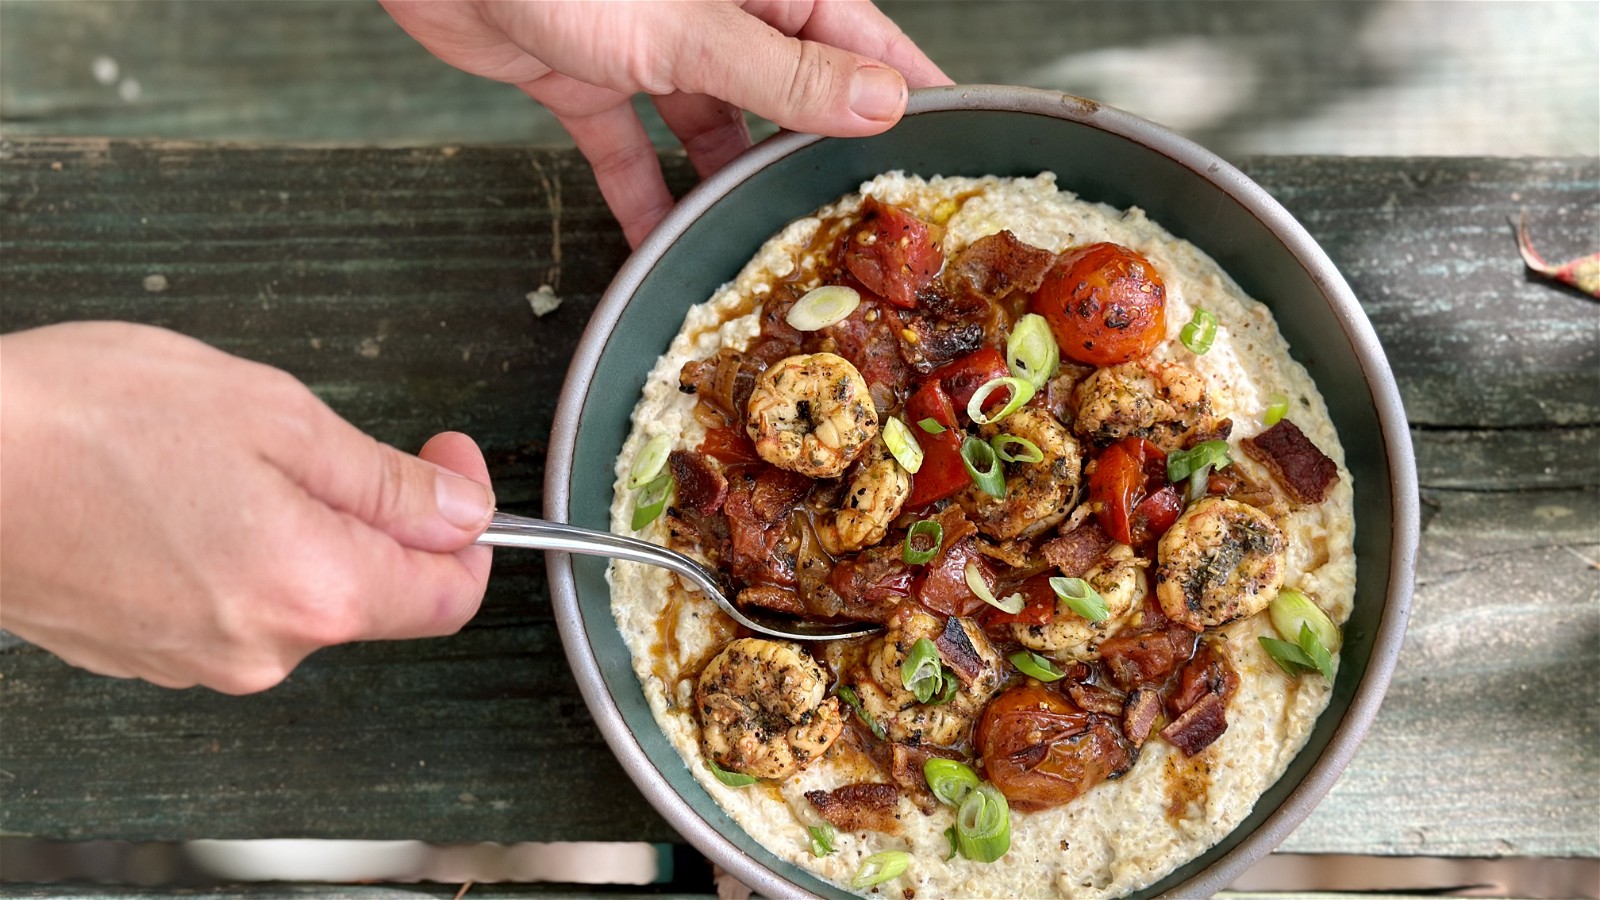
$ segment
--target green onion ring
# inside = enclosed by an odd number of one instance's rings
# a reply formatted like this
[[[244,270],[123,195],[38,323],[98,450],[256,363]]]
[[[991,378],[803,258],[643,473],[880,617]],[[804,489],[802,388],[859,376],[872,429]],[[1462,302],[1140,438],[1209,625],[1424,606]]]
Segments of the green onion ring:
[[[1008,658],[1017,669],[1025,674],[1042,682],[1054,682],[1064,677],[1065,672],[1058,667],[1049,659],[1028,650],[1022,650],[1012,654]]]
[[[1013,462],[1029,464],[1041,462],[1044,458],[1042,450],[1030,440],[1008,433],[1002,433],[994,436],[990,442],[998,457],[1005,462]],[[1011,455],[1005,448],[1009,445],[1018,445],[1021,449],[1021,453],[1017,455]]]
[[[930,416],[919,420],[917,424],[924,432],[931,434],[941,434],[947,429],[934,418]]]
[[[655,436],[645,443],[634,460],[626,484],[627,489],[635,490],[649,483],[658,476],[666,465],[671,448],[673,435],[663,433]]]
[[[1006,358],[1009,370],[1013,376],[1027,380],[1036,388],[1042,387],[1056,372],[1059,367],[1059,347],[1047,321],[1041,315],[1030,313],[1021,317],[1008,335],[1006,345]]]
[[[947,806],[959,807],[968,794],[979,786],[980,779],[972,768],[962,762],[938,757],[930,757],[924,762],[923,773],[930,789],[936,798]]]
[[[904,562],[909,565],[923,565],[931,561],[938,553],[942,545],[942,525],[938,520],[926,519],[914,523],[908,531],[904,542],[902,556]],[[926,549],[917,549],[926,539]]]
[[[1313,662],[1318,672],[1330,683],[1335,679],[1331,654],[1328,648],[1319,640],[1310,623],[1306,622],[1302,624],[1298,639],[1298,645]]]
[[[947,861],[954,859],[958,852],[959,846],[956,827],[951,824],[943,833],[948,842],[949,847],[948,854],[943,858]]]
[[[943,685],[939,693],[930,700],[926,705],[935,706],[944,705],[953,700],[960,685],[959,679],[955,672],[946,665],[942,668],[943,678]]]
[[[1208,465],[1203,465],[1193,471],[1189,477],[1189,485],[1184,501],[1189,504],[1196,503],[1206,495],[1209,484],[1209,477],[1212,467]]]
[[[961,455],[964,465],[973,481],[982,491],[998,499],[1004,499],[1006,492],[1006,484],[1001,462],[990,444],[974,436],[968,436],[962,444]]]
[[[1049,584],[1058,597],[1065,602],[1072,611],[1087,620],[1096,623],[1105,621],[1109,616],[1109,611],[1103,598],[1088,581],[1081,578],[1054,576],[1049,579]]]
[[[1195,471],[1204,466],[1219,468],[1227,466],[1231,461],[1227,442],[1222,440],[1207,440],[1188,450],[1172,454],[1167,457],[1167,473],[1168,481],[1174,484],[1180,483]]]
[[[744,787],[755,783],[761,779],[750,775],[724,770],[707,757],[706,763],[718,781],[730,787]]]
[[[1296,644],[1263,635],[1259,637],[1259,642],[1272,660],[1291,678],[1297,677],[1304,672],[1316,670],[1316,663]]]
[[[785,316],[785,320],[791,327],[803,332],[812,332],[835,324],[849,317],[860,304],[860,294],[850,287],[841,285],[825,285],[810,290],[793,304]]]
[[[807,826],[813,856],[820,858],[833,852],[834,848],[833,843],[836,833],[835,827],[830,823],[825,822],[817,826]]]
[[[1182,327],[1179,337],[1182,344],[1197,355],[1203,355],[1210,349],[1216,335],[1217,323],[1214,315],[1207,310],[1197,307],[1190,322]]]
[[[1341,643],[1340,629],[1317,604],[1301,591],[1286,587],[1281,589],[1268,606],[1269,616],[1275,629],[1286,639],[1298,639],[1302,626],[1309,625],[1323,648],[1332,653],[1340,649]]]
[[[1268,397],[1268,404],[1263,416],[1262,421],[1265,426],[1270,427],[1282,420],[1288,411],[1289,403],[1287,396],[1281,393],[1274,393]]]
[[[1006,613],[1013,614],[1020,612],[1026,602],[1021,593],[1014,593],[1002,600],[997,600],[983,577],[976,563],[969,559],[964,568],[964,578],[970,590],[984,602]]]
[[[889,850],[874,854],[865,860],[851,882],[852,889],[860,890],[892,879],[903,873],[909,865],[911,857],[908,852],[900,850]]]
[[[840,685],[835,693],[850,706],[863,723],[867,725],[874,736],[880,740],[887,740],[887,735],[884,726],[878,722],[866,711],[854,689],[848,685]]]
[[[1036,392],[1035,385],[1024,379],[1008,375],[990,380],[976,390],[967,404],[967,412],[971,420],[978,425],[990,424],[1004,419],[1019,409],[1031,399]],[[985,415],[983,409],[984,404],[992,394],[1002,388],[1010,388],[1010,400],[992,417]]]
[[[636,531],[641,529],[657,518],[666,506],[675,484],[672,473],[664,472],[640,489],[631,522],[631,528]]]
[[[980,785],[964,799],[957,813],[956,824],[958,844],[963,857],[981,862],[993,862],[1006,854],[1010,844],[1010,827],[1009,806],[1003,794],[991,784]]]
[[[884,442],[895,459],[906,472],[914,474],[921,468],[924,458],[923,450],[901,418],[891,416],[884,421],[883,434]]]
[[[903,687],[917,697],[918,702],[925,704],[939,693],[943,680],[942,660],[933,641],[924,637],[917,640],[903,659],[900,670]]]

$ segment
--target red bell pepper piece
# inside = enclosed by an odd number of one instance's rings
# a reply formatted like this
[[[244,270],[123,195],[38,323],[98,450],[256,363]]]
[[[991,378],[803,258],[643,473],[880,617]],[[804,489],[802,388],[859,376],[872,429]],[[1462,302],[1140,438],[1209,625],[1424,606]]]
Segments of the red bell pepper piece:
[[[1010,372],[1004,357],[998,350],[992,347],[985,347],[952,362],[933,372],[931,377],[940,383],[957,411],[965,416],[968,405],[974,393],[985,384],[997,378],[1009,376]],[[995,390],[984,405],[985,412],[991,412],[1003,406],[1010,398],[1009,390]]]
[[[950,399],[937,381],[927,381],[906,402],[906,415],[911,424],[911,430],[923,451],[924,457],[922,465],[912,477],[912,489],[906,505],[911,509],[917,509],[952,495],[972,483],[961,456],[962,432],[957,428],[955,412]],[[946,430],[936,434],[927,432],[919,423],[930,418]]]

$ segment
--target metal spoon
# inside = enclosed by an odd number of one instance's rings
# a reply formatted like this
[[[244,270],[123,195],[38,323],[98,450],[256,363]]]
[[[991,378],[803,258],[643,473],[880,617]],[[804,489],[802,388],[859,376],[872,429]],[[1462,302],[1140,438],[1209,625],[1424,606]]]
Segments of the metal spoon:
[[[871,622],[819,623],[766,616],[758,612],[738,609],[722,592],[715,574],[689,556],[643,540],[549,521],[496,512],[488,528],[476,542],[481,545],[549,550],[614,558],[663,567],[675,572],[687,579],[737,622],[759,633],[792,640],[827,641],[856,637],[879,631],[883,626]]]

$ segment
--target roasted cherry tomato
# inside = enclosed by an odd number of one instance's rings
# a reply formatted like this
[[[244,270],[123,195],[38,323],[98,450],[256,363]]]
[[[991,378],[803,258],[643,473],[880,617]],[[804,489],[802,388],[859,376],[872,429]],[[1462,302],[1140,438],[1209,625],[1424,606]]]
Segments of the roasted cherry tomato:
[[[725,464],[754,464],[762,461],[753,444],[745,430],[737,427],[726,426],[709,429],[700,446],[700,452]]]
[[[1012,589],[996,592],[997,596],[1007,596],[1012,593],[1021,593],[1024,598],[1024,607],[1018,613],[1006,613],[995,607],[990,607],[982,613],[982,620],[985,626],[991,626],[1018,623],[1025,625],[1045,625],[1054,619],[1057,596],[1048,581],[1054,572],[1046,571],[1030,577]]]
[[[969,539],[951,543],[947,539],[945,548],[935,560],[926,566],[914,588],[915,597],[928,609],[945,616],[971,616],[988,605],[975,595],[964,578],[967,562],[974,562],[987,573],[987,567]]]
[[[1089,478],[1089,499],[1098,504],[1097,519],[1108,535],[1120,543],[1137,546],[1147,543],[1166,531],[1181,511],[1181,501],[1175,489],[1166,483],[1166,454],[1152,443],[1141,438],[1129,437],[1114,444],[1101,453]]]
[[[1116,365],[1146,354],[1165,338],[1165,294],[1163,281],[1153,265],[1137,252],[1113,243],[1099,243],[1063,253],[1030,299],[1030,309],[1046,318],[1057,340],[1062,356],[1096,366]]]
[[[1010,688],[993,699],[984,710],[975,733],[975,746],[981,755],[988,778],[1018,811],[1040,810],[1066,804],[1105,779],[1124,772],[1134,761],[1128,741],[1107,718],[1083,711],[1060,694],[1034,682]]]
[[[961,455],[963,432],[957,428],[955,411],[950,399],[937,381],[930,381],[923,384],[907,401],[905,409],[910,429],[924,453],[923,464],[912,477],[912,489],[905,506],[910,509],[917,509],[955,494],[971,483],[971,478],[965,468]],[[919,424],[930,417],[946,430],[939,433],[929,433]]]
[[[969,402],[978,389],[993,379],[1009,376],[1010,371],[1003,355],[994,347],[985,347],[935,370],[930,377],[937,380],[949,397],[956,411],[964,417]],[[990,412],[1003,406],[1009,399],[1009,392],[1004,389],[993,391],[985,405],[985,412]]]
[[[943,229],[919,219],[904,210],[869,199],[865,207],[863,220],[846,234],[843,250],[845,268],[867,289],[892,304],[905,308],[916,306],[916,292],[938,274],[944,262],[940,245]]]

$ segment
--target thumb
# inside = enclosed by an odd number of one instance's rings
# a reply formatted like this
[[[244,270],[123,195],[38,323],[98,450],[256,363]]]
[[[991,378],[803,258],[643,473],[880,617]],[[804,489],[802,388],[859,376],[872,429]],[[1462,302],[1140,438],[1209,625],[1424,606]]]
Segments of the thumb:
[[[450,435],[447,452],[431,454],[472,477],[382,444],[330,412],[318,420],[311,445],[290,457],[275,461],[310,494],[335,509],[358,518],[407,547],[434,552],[451,552],[470,545],[490,522],[495,500],[480,451],[465,435]]]
[[[671,81],[679,90],[712,95],[792,130],[843,137],[876,134],[888,128],[903,115],[908,97],[907,83],[899,71],[872,58],[820,43],[787,37],[770,25],[730,4],[694,4],[692,13],[675,15],[672,20],[679,33],[670,46]]]

